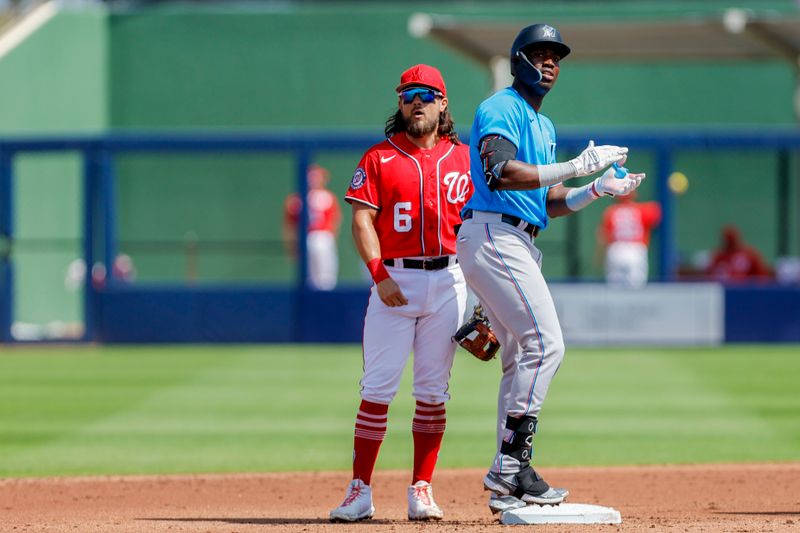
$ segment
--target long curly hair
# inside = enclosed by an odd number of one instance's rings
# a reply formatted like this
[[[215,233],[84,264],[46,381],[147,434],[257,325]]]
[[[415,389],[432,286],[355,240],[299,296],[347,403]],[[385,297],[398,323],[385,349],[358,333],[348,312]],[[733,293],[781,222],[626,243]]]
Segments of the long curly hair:
[[[453,120],[448,107],[440,114],[437,135],[441,138],[447,137],[453,144],[461,144],[456,131]],[[407,131],[407,125],[401,110],[397,109],[386,121],[385,128],[385,134],[388,138],[398,133]]]

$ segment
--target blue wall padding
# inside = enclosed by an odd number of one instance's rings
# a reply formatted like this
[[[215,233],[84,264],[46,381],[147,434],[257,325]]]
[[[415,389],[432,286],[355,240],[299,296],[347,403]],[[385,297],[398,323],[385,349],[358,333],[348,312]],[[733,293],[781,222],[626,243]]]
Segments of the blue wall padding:
[[[725,295],[725,341],[754,343],[769,342],[800,342],[800,287],[760,286],[742,286],[740,287],[727,287]]]

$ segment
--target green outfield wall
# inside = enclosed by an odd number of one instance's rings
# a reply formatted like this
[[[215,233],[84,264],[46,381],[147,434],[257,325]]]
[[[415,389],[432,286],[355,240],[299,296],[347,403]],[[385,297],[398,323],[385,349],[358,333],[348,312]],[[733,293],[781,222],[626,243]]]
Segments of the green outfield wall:
[[[474,108],[492,90],[488,71],[437,43],[408,36],[408,17],[426,5],[386,4],[382,6],[290,8],[247,12],[169,8],[111,16],[111,124],[116,128],[317,128],[373,128],[378,134],[394,103],[393,89],[402,70],[418,61],[438,65],[446,78],[453,116],[461,128],[468,131]],[[565,60],[558,88],[547,100],[544,110],[560,128],[593,125],[617,127],[689,127],[708,124],[791,124],[794,77],[788,65],[779,62],[710,64],[576,64]],[[723,222],[736,222],[769,258],[776,254],[774,215],[775,188],[773,155],[755,156],[720,153],[682,155],[676,163],[690,178],[690,191],[678,200],[678,238],[687,261],[699,250],[712,247]],[[235,240],[239,234],[278,240],[280,201],[295,176],[283,161],[260,171],[263,204],[243,210],[233,202],[240,225],[202,230],[221,239]],[[168,173],[195,202],[205,205],[221,190],[230,196],[230,185],[218,169],[197,165],[182,172],[173,167]],[[608,19],[608,12],[596,7],[533,8],[517,5],[500,14],[526,20]],[[600,275],[599,263],[592,262],[595,230],[602,208],[591,207],[576,222],[582,250],[581,275]],[[563,253],[567,225],[558,222],[539,240],[548,254],[544,267],[554,276],[564,275],[567,270]],[[121,171],[122,207],[133,213],[151,189],[134,185],[140,174]],[[253,256],[251,266],[233,267],[248,276],[285,279],[292,269],[283,256],[273,258],[265,271]],[[627,18],[684,15],[688,3],[663,3],[657,6],[624,9]],[[334,188],[343,193],[360,154],[349,154],[331,161]],[[359,279],[358,260],[348,239],[340,243],[343,280]],[[121,219],[121,236],[134,247],[147,238],[133,216]],[[635,154],[629,165],[654,172],[652,154]],[[495,8],[471,6],[469,16],[497,15]],[[757,197],[748,194],[753,175],[762,176]],[[436,6],[437,12],[464,14],[448,3]],[[217,180],[218,187],[194,189],[192,183]],[[718,10],[720,4],[711,2],[693,9]],[[644,199],[653,196],[653,183],[642,189]],[[258,189],[240,189],[243,199]],[[148,276],[149,266],[142,262],[142,275]],[[226,171],[241,174],[235,164]],[[203,221],[186,220],[202,227]]]
[[[395,103],[394,89],[401,71],[420,61],[438,66],[446,78],[453,116],[462,132],[469,129],[475,106],[491,92],[489,72],[437,42],[410,37],[406,26],[411,13],[432,10],[431,3],[286,3],[266,6],[251,2],[246,8],[166,4],[148,9],[60,14],[11,55],[0,60],[0,80],[4,89],[2,132],[155,129],[371,129],[378,136]],[[133,256],[141,281],[260,281],[285,283],[294,279],[293,263],[284,255],[280,241],[281,201],[294,188],[295,162],[287,154],[164,157],[145,154],[120,158],[117,170],[120,250]],[[564,60],[558,87],[547,99],[543,110],[559,128],[604,127],[688,127],[793,124],[794,73],[787,62],[589,64]],[[690,178],[689,192],[677,199],[679,249],[687,261],[699,251],[715,246],[720,225],[733,221],[770,260],[776,256],[776,159],[773,153],[679,153],[675,165]],[[718,12],[727,4],[712,2],[685,2],[525,3],[438,3],[436,13],[473,17],[495,16],[518,19],[521,26],[532,21],[603,20],[669,17]],[[54,164],[71,178],[61,179],[43,167],[40,174],[63,185],[57,206],[48,204],[51,189],[33,180],[21,201],[17,260],[23,262],[23,238],[77,236],[78,205],[74,162],[30,162],[31,166]],[[602,273],[594,257],[594,234],[602,209],[598,204],[579,214],[572,224],[580,243],[579,273],[586,278]],[[558,220],[538,239],[545,254],[545,274],[563,278],[569,270],[564,253],[568,224]],[[316,160],[332,169],[332,189],[343,194],[360,153],[320,153]],[[349,210],[345,209],[340,278],[347,283],[361,280],[363,275],[349,237]],[[789,192],[795,205],[790,231],[791,253],[798,254],[798,191],[796,178]],[[633,154],[628,166],[655,174],[654,154]],[[56,286],[43,287],[25,273],[20,275],[21,292],[51,294]],[[17,313],[38,321],[48,315],[40,303],[18,304]],[[791,12],[793,2],[750,2],[740,6]],[[76,251],[73,247],[47,263],[62,263]],[[653,198],[654,183],[645,183],[640,197]],[[797,161],[792,161],[792,175],[797,176]]]
[[[0,60],[0,135],[32,135],[59,132],[77,133],[102,131],[108,127],[108,23],[105,11],[61,12]],[[65,288],[64,279],[69,263],[81,255],[81,164],[77,157],[69,155],[25,156],[15,159],[14,220],[15,235],[14,254],[16,295],[14,312],[17,321],[41,323],[59,321],[71,322],[79,319],[82,307],[80,293]]]

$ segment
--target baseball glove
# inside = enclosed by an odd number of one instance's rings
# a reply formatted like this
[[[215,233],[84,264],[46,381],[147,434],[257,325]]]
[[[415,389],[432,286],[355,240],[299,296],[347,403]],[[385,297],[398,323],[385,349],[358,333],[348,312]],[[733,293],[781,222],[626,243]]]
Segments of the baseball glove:
[[[463,348],[482,361],[488,361],[494,358],[500,346],[500,345],[480,304],[474,307],[472,316],[461,326],[451,339],[456,342]]]

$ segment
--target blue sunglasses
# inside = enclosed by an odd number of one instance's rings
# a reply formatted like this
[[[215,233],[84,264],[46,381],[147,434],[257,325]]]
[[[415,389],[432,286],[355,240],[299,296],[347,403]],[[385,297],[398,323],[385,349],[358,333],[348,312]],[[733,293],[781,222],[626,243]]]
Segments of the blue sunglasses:
[[[415,88],[410,88],[402,91],[399,94],[405,104],[410,104],[418,95],[422,103],[431,103],[438,97],[444,96],[441,93],[432,89],[422,88],[417,87]]]

